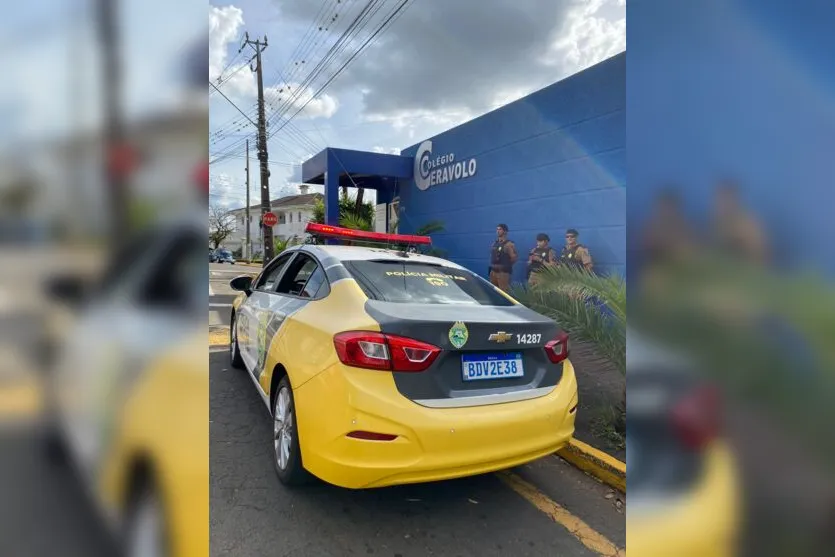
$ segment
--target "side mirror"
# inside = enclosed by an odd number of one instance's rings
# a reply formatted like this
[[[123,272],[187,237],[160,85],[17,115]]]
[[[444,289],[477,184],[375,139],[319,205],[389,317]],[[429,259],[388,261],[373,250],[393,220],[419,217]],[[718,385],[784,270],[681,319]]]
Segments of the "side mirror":
[[[246,293],[248,297],[252,292],[252,285],[253,277],[248,275],[242,275],[235,278],[230,281],[230,286],[233,290]]]
[[[50,298],[73,305],[79,305],[84,299],[87,292],[87,285],[84,279],[78,276],[70,275],[65,275],[61,276],[57,276],[47,280],[45,287],[46,293]]]

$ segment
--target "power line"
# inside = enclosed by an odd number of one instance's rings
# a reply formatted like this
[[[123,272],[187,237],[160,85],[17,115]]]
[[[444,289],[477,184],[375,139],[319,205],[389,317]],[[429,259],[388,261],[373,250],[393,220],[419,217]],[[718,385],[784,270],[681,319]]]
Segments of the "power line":
[[[358,55],[362,53],[371,42],[387,27],[403,14],[403,10],[415,0],[403,0],[399,5],[389,16],[383,23],[337,71],[324,85],[283,124],[276,130],[276,134],[279,131],[297,115],[313,100],[320,95],[331,82],[339,76]]]
[[[210,85],[215,88],[215,90],[219,93],[234,107],[242,114],[246,117],[248,121],[257,127],[257,124],[253,121],[230,99],[216,86],[210,81]]]

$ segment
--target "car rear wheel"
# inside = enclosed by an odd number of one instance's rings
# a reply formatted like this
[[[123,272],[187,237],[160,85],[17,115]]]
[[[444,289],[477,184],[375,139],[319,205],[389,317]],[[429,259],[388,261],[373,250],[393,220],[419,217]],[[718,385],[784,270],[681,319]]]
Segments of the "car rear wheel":
[[[241,356],[237,339],[236,324],[234,316],[233,317],[230,326],[230,358],[232,367],[239,369],[244,369],[244,364]]]
[[[278,384],[278,391],[275,397],[273,408],[274,430],[273,440],[274,456],[274,463],[277,475],[282,483],[289,486],[296,486],[305,483],[309,477],[302,464],[293,394],[288,377],[284,376]]]

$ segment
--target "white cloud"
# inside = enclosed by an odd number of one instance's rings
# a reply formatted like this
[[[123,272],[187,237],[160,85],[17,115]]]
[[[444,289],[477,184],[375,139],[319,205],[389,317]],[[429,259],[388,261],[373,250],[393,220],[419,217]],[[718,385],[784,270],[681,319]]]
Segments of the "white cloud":
[[[243,11],[232,5],[222,7],[209,6],[209,76],[210,80],[216,80],[227,63],[228,55],[228,45],[239,40],[241,35],[240,31],[244,24]]]
[[[374,146],[371,150],[376,153],[382,154],[386,154],[399,155],[400,153],[400,148],[393,148],[389,147],[389,148],[378,146]]]
[[[209,55],[209,79],[215,82],[220,78],[223,82],[222,91],[231,98],[251,100],[257,98],[257,84],[255,75],[249,68],[250,55],[246,51],[241,55],[237,56],[237,48],[231,49],[234,53],[231,65],[229,56],[230,46],[239,47],[244,23],[243,10],[233,5],[222,7],[210,6],[209,11],[210,28]],[[330,118],[337,112],[339,105],[337,98],[333,95],[323,94],[311,100],[316,91],[310,87],[298,92],[299,83],[284,83],[271,87],[266,87],[264,91],[268,113],[280,109],[289,116],[304,106],[296,118]],[[285,104],[292,99],[290,106]]]
[[[556,31],[556,39],[552,42],[551,47],[542,60],[546,64],[563,68],[567,75],[573,74],[625,50],[626,46],[626,35],[625,2],[618,0],[574,0],[572,6],[566,13],[562,24]]]
[[[254,73],[247,67],[250,57],[246,51],[239,55],[238,54],[244,23],[243,10],[233,5],[223,7],[209,6],[209,79],[217,84],[218,78],[223,80],[222,90],[228,97],[243,98],[254,98],[257,94],[257,87]],[[237,47],[232,49],[234,62],[230,64],[230,46]]]
[[[297,111],[301,110],[295,118],[332,118],[339,108],[339,103],[336,97],[326,94],[321,94],[316,98],[312,98],[316,91],[308,87],[300,91],[298,83],[290,83],[266,88],[265,93],[268,114],[280,110],[285,117],[292,117]]]
[[[212,171],[210,174],[210,204],[225,208],[236,208],[244,205],[246,193],[243,185],[229,173]]]

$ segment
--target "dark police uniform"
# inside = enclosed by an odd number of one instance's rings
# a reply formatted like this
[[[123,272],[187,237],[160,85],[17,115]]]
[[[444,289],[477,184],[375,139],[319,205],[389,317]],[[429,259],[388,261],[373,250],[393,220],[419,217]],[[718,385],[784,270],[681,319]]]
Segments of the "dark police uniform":
[[[491,249],[490,282],[494,285],[505,291],[509,290],[513,265],[519,257],[513,242],[505,238],[496,240]]]

